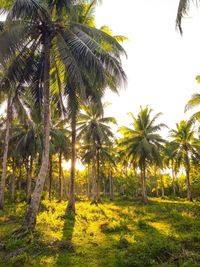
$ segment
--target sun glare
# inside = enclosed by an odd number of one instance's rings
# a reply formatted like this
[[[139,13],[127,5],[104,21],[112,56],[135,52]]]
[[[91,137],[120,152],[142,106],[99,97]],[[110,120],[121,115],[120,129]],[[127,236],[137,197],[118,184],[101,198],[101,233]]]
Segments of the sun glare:
[[[63,170],[68,171],[70,170],[71,164],[71,160],[67,161],[65,159],[62,163]],[[82,171],[85,170],[85,166],[78,160],[76,162],[76,170]]]

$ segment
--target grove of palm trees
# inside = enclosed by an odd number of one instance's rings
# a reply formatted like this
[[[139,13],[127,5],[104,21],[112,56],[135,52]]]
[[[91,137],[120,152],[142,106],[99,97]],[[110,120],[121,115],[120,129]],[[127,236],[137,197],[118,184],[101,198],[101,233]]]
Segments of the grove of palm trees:
[[[196,267],[200,266],[200,113],[200,95],[197,91],[184,103],[185,109],[183,113],[192,115],[177,121],[172,128],[165,122],[163,113],[146,103],[136,113],[131,110],[125,115],[119,97],[118,109],[131,123],[119,123],[116,114],[108,114],[108,107],[113,104],[111,99],[107,102],[107,92],[126,94],[126,88],[130,85],[124,62],[129,60],[129,54],[124,47],[129,38],[121,32],[114,33],[104,22],[103,16],[101,26],[97,23],[96,10],[102,2],[95,0],[0,0],[0,159],[0,266],[71,267],[130,267],[167,266]],[[174,25],[177,29],[177,35],[184,35],[183,17],[187,15],[192,3],[188,0],[180,0],[177,9],[177,17]],[[137,88],[132,88],[133,94],[137,94]],[[134,106],[134,96],[132,100]]]

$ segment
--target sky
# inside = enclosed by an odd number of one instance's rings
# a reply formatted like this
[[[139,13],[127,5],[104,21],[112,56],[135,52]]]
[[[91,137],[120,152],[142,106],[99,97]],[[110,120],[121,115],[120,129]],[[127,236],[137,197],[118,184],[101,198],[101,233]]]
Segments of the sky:
[[[105,97],[105,101],[111,101],[112,105],[107,108],[105,115],[113,116],[117,118],[119,125],[128,125],[131,121],[127,114],[131,110],[136,116],[141,106],[149,105],[156,113],[160,112],[164,113],[160,120],[171,128],[175,127],[175,124],[181,120],[189,118],[191,113],[184,114],[184,108],[192,94],[199,92],[200,86],[196,81],[196,77],[200,72],[200,37],[199,33],[200,25],[200,13],[198,9],[192,5],[189,14],[183,21],[183,37],[175,28],[175,21],[178,4],[178,0],[102,0],[102,4],[97,7],[96,12],[97,26],[107,25],[112,29],[114,34],[127,36],[130,40],[122,44],[128,53],[128,59],[123,58],[123,66],[126,72],[128,79],[128,84],[126,90],[122,89],[119,96],[108,91]],[[168,135],[165,129],[165,135]]]
[[[98,27],[105,25],[109,26],[115,35],[123,35],[129,38],[123,45],[128,55],[128,59],[123,58],[123,66],[128,78],[127,89],[121,89],[119,95],[114,94],[109,91],[106,92],[105,101],[113,102],[105,111],[105,116],[113,116],[117,118],[119,126],[124,125],[128,125],[132,121],[126,113],[131,112],[136,116],[141,106],[149,105],[156,113],[162,112],[163,116],[159,119],[171,128],[175,127],[175,124],[181,120],[189,118],[192,113],[184,114],[184,108],[187,102],[194,93],[199,92],[200,86],[196,81],[195,78],[200,72],[200,10],[192,4],[188,17],[183,20],[183,37],[176,31],[175,24],[176,14],[179,0],[102,0],[102,4],[97,6],[95,15]],[[164,135],[167,136],[168,130],[164,130]]]

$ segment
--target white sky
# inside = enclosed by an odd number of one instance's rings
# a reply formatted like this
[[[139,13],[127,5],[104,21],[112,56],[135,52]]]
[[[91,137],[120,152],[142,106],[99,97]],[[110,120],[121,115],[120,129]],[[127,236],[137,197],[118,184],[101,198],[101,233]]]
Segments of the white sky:
[[[140,106],[148,105],[157,112],[163,112],[162,122],[166,123],[170,128],[182,119],[187,119],[191,113],[184,115],[184,108],[186,103],[193,93],[198,92],[200,87],[195,80],[196,75],[200,74],[200,36],[199,32],[200,26],[200,13],[198,9],[192,5],[188,18],[184,19],[183,24],[183,29],[184,33],[182,37],[175,29],[175,20],[179,0],[102,0],[102,5],[98,6],[96,12],[97,26],[107,25],[113,30],[114,34],[127,36],[130,40],[123,44],[128,54],[128,60],[123,59],[123,65],[128,77],[128,85],[126,89],[121,91],[119,96],[109,92],[106,93],[105,101],[112,101],[112,105],[106,110],[106,115],[113,116],[117,118],[119,125],[129,125],[130,119],[126,114],[131,111],[136,115],[138,113]]]
[[[106,95],[106,101],[111,101],[112,105],[107,109],[106,114],[117,118],[120,125],[126,125],[131,121],[127,115],[130,111],[137,115],[140,106],[148,105],[157,112],[163,112],[162,122],[166,123],[170,128],[175,126],[175,123],[187,118],[190,114],[184,114],[184,108],[186,103],[194,92],[199,92],[199,87],[195,78],[200,72],[200,36],[199,32],[200,26],[200,18],[199,11],[192,5],[188,18],[184,19],[183,24],[184,33],[182,37],[175,29],[175,21],[178,4],[178,0],[103,0],[102,5],[97,8],[96,12],[97,22],[98,26],[107,25],[113,30],[114,34],[126,35],[130,39],[124,46],[128,54],[128,60],[123,60],[123,65],[128,77],[128,85],[126,90],[121,91],[120,96],[115,95],[109,92]]]

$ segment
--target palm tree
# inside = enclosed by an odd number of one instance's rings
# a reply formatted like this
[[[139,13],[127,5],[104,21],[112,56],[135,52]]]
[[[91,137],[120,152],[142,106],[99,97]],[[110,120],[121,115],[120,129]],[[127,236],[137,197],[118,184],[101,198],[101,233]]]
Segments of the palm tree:
[[[150,164],[155,163],[160,166],[162,163],[162,161],[159,149],[162,148],[162,143],[165,142],[158,133],[166,125],[162,124],[157,124],[155,123],[158,118],[161,114],[160,112],[151,118],[152,109],[148,107],[141,108],[139,113],[136,118],[131,112],[130,115],[133,121],[132,126],[134,128],[122,127],[119,130],[123,136],[119,141],[119,150],[124,151],[127,157],[131,162],[133,161],[137,162],[139,168],[140,168],[142,188],[142,194],[143,200],[146,204],[148,200],[147,198],[146,177],[147,165]]]
[[[21,121],[25,120],[28,121],[28,115],[26,109],[24,108],[22,103],[20,99],[22,93],[24,89],[21,85],[20,81],[17,86],[15,88],[11,87],[7,91],[6,88],[6,82],[3,77],[0,84],[1,90],[1,94],[3,95],[2,99],[6,98],[7,104],[6,116],[4,142],[2,172],[1,178],[0,193],[0,209],[4,209],[4,200],[5,186],[7,167],[7,161],[9,145],[10,137],[10,130],[12,122],[13,117],[17,116],[15,115],[17,114]]]
[[[7,164],[8,150],[10,135],[10,130],[12,118],[12,105],[13,99],[9,94],[7,102],[7,110],[5,130],[4,148],[3,153],[3,162],[1,179],[0,192],[0,209],[3,209],[4,207],[4,200],[5,184],[6,180]]]
[[[177,13],[176,22],[176,26],[179,30],[181,34],[183,33],[182,28],[182,19],[186,14],[187,16],[188,11],[190,7],[190,4],[193,3],[197,5],[198,4],[198,0],[194,1],[190,0],[179,0],[179,3]]]
[[[194,108],[200,107],[200,94],[196,93],[197,94],[193,94],[191,98],[187,103],[186,108],[185,106],[185,111],[187,111]],[[200,121],[200,111],[198,111],[194,113],[191,118],[193,121],[193,119],[199,121]]]
[[[195,138],[195,132],[193,128],[193,125],[191,121],[186,121],[182,120],[179,124],[177,122],[176,127],[176,129],[171,130],[170,138],[171,137],[172,138],[172,142],[174,147],[174,155],[176,162],[177,167],[184,166],[186,174],[187,197],[188,201],[192,201],[192,194],[190,182],[190,172],[191,158],[194,157],[199,157],[200,148],[200,144],[198,139]]]
[[[120,55],[124,54],[124,50],[120,45],[118,41],[123,41],[124,37],[118,38],[120,37],[114,36],[114,37],[108,33],[103,29],[99,30],[95,28],[95,21],[93,15],[94,8],[97,1],[92,1],[91,5],[87,6],[87,5],[74,6],[76,7],[71,6],[73,16],[77,22],[76,22],[75,26],[79,25],[79,30],[80,32],[78,36],[85,40],[86,36],[91,38],[86,41],[88,46],[95,49],[93,52],[98,59],[100,64],[99,67],[102,68],[98,76],[92,70],[92,77],[90,72],[89,80],[87,77],[84,80],[86,98],[83,100],[90,99],[96,103],[100,101],[103,96],[106,87],[108,87],[116,93],[118,87],[126,80],[126,76],[121,67],[120,59]],[[72,154],[71,161],[70,187],[69,194],[69,199],[67,209],[67,213],[74,212],[75,210],[74,184],[75,176],[76,148],[76,123],[79,109],[80,95],[76,90],[69,85],[67,90],[68,96],[68,111],[69,117],[71,121],[71,150]],[[92,41],[91,36],[93,39],[93,44],[90,42]],[[110,63],[106,62],[108,59]],[[112,67],[110,64],[112,60]]]
[[[124,51],[117,41],[105,33],[92,27],[80,23],[76,20],[68,18],[68,22],[67,26],[63,21],[56,21],[52,20],[51,11],[46,4],[36,0],[27,0],[26,2],[18,0],[13,5],[8,14],[7,23],[3,32],[0,37],[0,42],[2,45],[0,52],[1,64],[6,66],[9,71],[9,81],[15,83],[23,74],[25,83],[26,81],[33,89],[37,88],[42,89],[43,101],[44,148],[41,167],[26,218],[25,226],[29,228],[33,228],[35,223],[45,179],[48,170],[49,154],[50,111],[50,71],[55,65],[50,55],[56,60],[59,71],[58,77],[63,83],[63,88],[68,98],[68,104],[69,118],[71,118],[72,134],[72,151],[71,188],[72,193],[68,203],[68,210],[75,210],[74,205],[74,195],[73,191],[75,171],[75,154],[76,132],[76,121],[79,99],[93,94],[84,88],[85,81],[89,81],[91,87],[96,81],[101,89],[106,86],[109,77],[115,76],[117,86],[126,78],[121,66],[120,56]],[[111,51],[107,52],[104,47],[105,43],[109,43],[113,47]],[[11,57],[15,53],[17,54],[15,58]]]
[[[175,157],[176,149],[176,145],[172,142],[168,142],[165,147],[164,150],[163,156],[164,160],[163,160],[166,167],[170,168],[172,172],[172,181],[173,193],[174,197],[176,194],[175,177],[177,173],[176,162]]]
[[[100,173],[100,158],[103,151],[106,152],[103,150],[103,146],[111,144],[111,138],[113,138],[113,134],[109,125],[107,124],[116,124],[116,120],[111,117],[103,117],[103,110],[99,106],[99,105],[92,102],[88,102],[87,104],[82,105],[82,112],[79,116],[78,126],[79,126],[78,130],[79,134],[78,133],[78,138],[82,140],[86,143],[87,151],[86,155],[92,158],[93,181],[92,196],[92,204],[97,204],[100,199],[99,185]],[[104,103],[103,107],[106,105]]]

